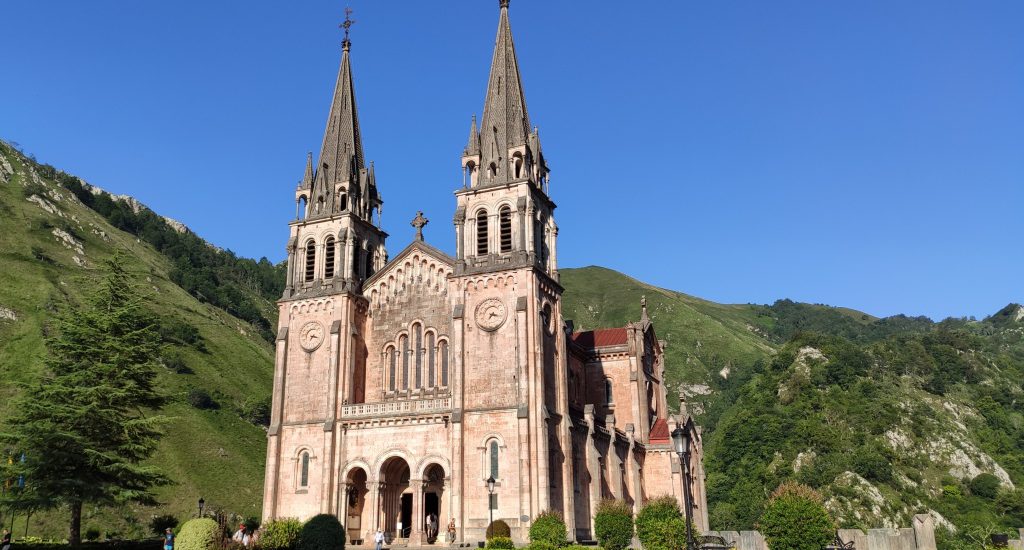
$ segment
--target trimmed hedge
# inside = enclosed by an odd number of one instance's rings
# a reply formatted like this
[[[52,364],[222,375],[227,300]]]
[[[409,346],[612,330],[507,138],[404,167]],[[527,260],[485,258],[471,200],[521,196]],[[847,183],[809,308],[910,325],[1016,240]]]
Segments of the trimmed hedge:
[[[175,540],[175,550],[212,550],[218,546],[222,537],[222,530],[218,523],[212,519],[208,518],[196,518],[188,521],[184,524]]]
[[[486,529],[486,539],[489,540],[496,537],[509,538],[511,537],[511,530],[509,525],[504,521],[499,519],[492,522]]]
[[[345,544],[345,531],[337,517],[331,514],[319,514],[309,519],[301,529],[296,546],[296,550],[344,550]]]
[[[515,545],[510,537],[500,536],[495,536],[487,540],[486,548],[490,549],[513,550],[515,549]]]
[[[835,533],[836,525],[823,504],[822,495],[809,487],[793,482],[785,482],[773,492],[757,525],[770,548],[782,550],[819,550],[832,541]]]
[[[293,518],[285,518],[277,520],[271,521],[264,525],[264,530],[257,543],[262,550],[290,550],[294,548],[297,542],[303,527],[302,523]]]
[[[552,511],[546,511],[540,513],[534,520],[530,527],[529,536],[531,542],[539,542],[549,544],[555,548],[559,548],[567,544],[567,528],[559,513]]]
[[[595,517],[595,535],[604,550],[623,550],[629,547],[633,536],[633,520],[632,509],[622,500],[604,499],[598,504]]]
[[[645,550],[681,550],[686,548],[686,525],[676,499],[670,496],[662,496],[649,501],[640,511],[636,519],[636,534]]]

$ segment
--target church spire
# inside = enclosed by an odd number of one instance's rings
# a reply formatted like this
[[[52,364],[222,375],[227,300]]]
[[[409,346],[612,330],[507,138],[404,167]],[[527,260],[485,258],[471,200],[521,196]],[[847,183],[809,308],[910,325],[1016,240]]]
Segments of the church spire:
[[[480,167],[484,175],[483,181],[487,184],[505,183],[528,176],[524,165],[518,170],[509,160],[514,153],[514,149],[527,147],[530,134],[530,124],[511,32],[508,13],[508,0],[499,0],[500,16],[479,135],[481,160]],[[520,164],[528,159],[522,158]]]

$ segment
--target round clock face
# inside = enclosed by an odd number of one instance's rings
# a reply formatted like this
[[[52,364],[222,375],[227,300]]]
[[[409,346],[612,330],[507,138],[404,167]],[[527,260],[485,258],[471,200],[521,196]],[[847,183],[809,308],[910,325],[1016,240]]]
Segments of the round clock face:
[[[325,331],[323,325],[316,321],[312,321],[305,324],[300,330],[300,337],[299,342],[303,349],[310,352],[318,348],[324,340]]]
[[[505,320],[507,314],[505,305],[498,298],[488,298],[476,306],[475,315],[476,323],[482,330],[491,331],[495,330],[501,326]]]

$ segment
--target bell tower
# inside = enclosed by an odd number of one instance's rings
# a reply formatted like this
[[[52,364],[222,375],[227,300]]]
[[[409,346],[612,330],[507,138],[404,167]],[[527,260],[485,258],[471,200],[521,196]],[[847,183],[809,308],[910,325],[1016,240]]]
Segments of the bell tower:
[[[565,457],[572,455],[568,412],[565,337],[561,315],[561,295],[556,258],[557,227],[554,217],[555,205],[549,195],[549,169],[541,149],[538,130],[531,126],[510,25],[508,0],[500,0],[498,26],[481,119],[473,117],[467,143],[462,153],[463,185],[456,193],[456,258],[448,292],[453,304],[454,346],[462,352],[454,359],[459,373],[454,394],[458,437],[466,448],[491,448],[502,457],[491,470],[499,473],[492,476],[505,496],[467,510],[469,521],[480,507],[491,505],[495,517],[520,519],[519,528],[526,529],[537,513],[546,510],[561,510],[573,529],[571,466]],[[478,479],[466,479],[467,493],[482,493],[476,487],[488,474]]]

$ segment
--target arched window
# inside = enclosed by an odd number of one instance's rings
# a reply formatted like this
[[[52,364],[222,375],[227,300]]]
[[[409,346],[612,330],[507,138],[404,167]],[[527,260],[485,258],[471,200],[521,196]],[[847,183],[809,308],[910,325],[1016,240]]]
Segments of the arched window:
[[[401,376],[401,389],[406,391],[409,387],[409,358],[410,352],[409,347],[408,336],[402,335],[399,340],[399,346],[401,350],[402,373]]]
[[[322,196],[321,196],[317,198],[316,209],[316,213],[318,214],[322,212],[323,212],[324,206],[324,200]]]
[[[339,211],[343,211],[347,210],[347,194],[342,192],[339,196],[339,200],[338,207]]]
[[[511,209],[507,206],[503,206],[499,212],[500,244],[500,250],[502,253],[511,252],[512,248],[512,218]]]
[[[335,258],[336,250],[334,238],[329,236],[325,241],[325,258],[324,275],[325,279],[333,277],[335,272]]]
[[[427,387],[431,388],[436,387],[436,355],[435,336],[433,332],[428,332],[426,340],[426,351],[428,355],[427,366]]]
[[[310,239],[305,248],[305,268],[304,281],[309,282],[313,281],[315,273],[315,242]]]
[[[489,476],[495,480],[499,479],[499,446],[497,440],[491,440],[489,444]]]
[[[309,476],[310,456],[308,452],[304,451],[301,456],[300,476],[299,485],[300,488],[305,488],[309,486]]]
[[[482,209],[476,213],[477,245],[477,255],[484,255],[488,254],[488,215],[486,210]]]
[[[297,207],[296,218],[299,220],[305,220],[307,213],[307,200],[304,195],[299,198],[297,203]]]
[[[413,325],[413,342],[414,346],[413,350],[415,355],[415,383],[414,387],[418,389],[422,387],[423,378],[422,374],[423,360],[422,335],[422,326],[418,323]]]
[[[491,182],[496,178],[497,174],[497,167],[496,163],[491,162],[488,168],[488,178]]]
[[[517,152],[513,156],[513,163],[514,177],[518,180],[521,176],[523,164],[523,158],[522,154]]]
[[[610,405],[614,403],[613,394],[613,386],[611,378],[605,378],[605,394],[606,404]]]
[[[385,352],[385,356],[388,363],[388,387],[389,391],[395,391],[396,387],[396,374],[397,354],[395,349],[389,346]]]
[[[440,370],[441,386],[446,388],[449,384],[449,355],[448,344],[446,340],[442,340],[439,345],[440,365]]]

